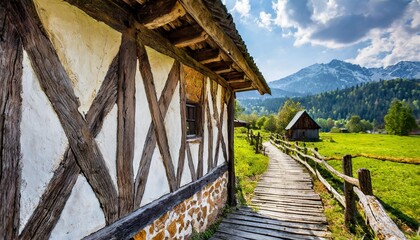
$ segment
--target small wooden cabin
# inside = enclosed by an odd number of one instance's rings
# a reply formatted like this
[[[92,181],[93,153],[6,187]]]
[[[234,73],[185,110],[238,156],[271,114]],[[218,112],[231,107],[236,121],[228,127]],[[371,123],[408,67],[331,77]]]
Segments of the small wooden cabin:
[[[315,141],[319,140],[319,129],[322,129],[321,128],[309,115],[304,109],[303,111],[299,111],[289,123],[285,129],[286,131],[286,137],[288,140],[309,141]]]
[[[0,160],[0,239],[165,239],[184,238],[196,231],[202,231],[213,222],[227,201],[234,206],[233,129],[235,92],[256,89],[262,94],[271,92],[250,55],[232,20],[221,0],[161,0],[157,1],[135,0],[0,0]]]

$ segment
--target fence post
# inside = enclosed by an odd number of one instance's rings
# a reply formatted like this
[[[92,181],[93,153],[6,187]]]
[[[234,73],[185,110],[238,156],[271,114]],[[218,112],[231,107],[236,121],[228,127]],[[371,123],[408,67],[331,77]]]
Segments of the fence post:
[[[259,151],[259,144],[261,144],[260,133],[259,131],[258,134],[256,137],[255,154],[256,153],[260,152]]]
[[[344,181],[344,186],[345,208],[345,225],[348,227],[355,222],[355,213],[356,209],[355,202],[355,195],[354,193],[352,184],[348,183],[349,182]],[[353,176],[352,171],[352,159],[351,155],[345,155],[343,158],[342,165],[343,173],[348,176],[352,177]]]
[[[362,168],[360,170],[359,168],[357,172],[358,174],[358,178],[360,186],[360,190],[366,195],[373,195],[372,184],[371,179],[370,172],[368,169]]]

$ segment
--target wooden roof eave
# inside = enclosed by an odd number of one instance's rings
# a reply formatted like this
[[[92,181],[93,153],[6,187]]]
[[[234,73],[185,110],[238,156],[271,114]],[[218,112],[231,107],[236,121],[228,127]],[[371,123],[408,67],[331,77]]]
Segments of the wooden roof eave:
[[[96,20],[101,21],[118,31],[122,33],[130,29],[135,28],[138,32],[137,36],[138,40],[142,41],[144,45],[148,46],[161,53],[173,58],[194,69],[203,73],[223,86],[232,91],[233,90],[226,81],[226,80],[193,58],[182,49],[176,47],[167,39],[162,36],[157,32],[147,28],[137,19],[138,17],[133,11],[130,6],[123,2],[118,2],[111,0],[92,0],[88,1],[70,0],[64,0],[67,2],[77,7]]]
[[[186,11],[204,30],[222,50],[228,54],[231,58],[244,72],[252,81],[254,85],[260,94],[270,93],[270,89],[264,80],[260,79],[257,75],[251,68],[248,64],[245,58],[231,38],[224,32],[218,24],[214,22],[212,15],[201,0],[179,0],[179,1]]]

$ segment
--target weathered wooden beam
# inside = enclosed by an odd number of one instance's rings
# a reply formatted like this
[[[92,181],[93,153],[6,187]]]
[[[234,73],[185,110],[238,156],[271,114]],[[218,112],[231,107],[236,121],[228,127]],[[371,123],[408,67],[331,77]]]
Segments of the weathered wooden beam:
[[[226,146],[223,134],[223,125],[224,113],[225,105],[223,99],[219,100],[221,101],[220,118],[219,116],[219,112],[217,110],[217,99],[214,97],[212,98],[213,102],[213,108],[214,116],[216,120],[216,124],[218,131],[216,143],[216,147],[214,161],[214,166],[217,166],[218,162],[220,145],[222,145],[222,150],[225,162],[226,160],[227,162],[227,155]]]
[[[228,72],[230,73],[222,74],[221,75],[222,77],[228,81],[230,80],[237,79],[243,79],[245,78],[245,74],[242,72]]]
[[[74,155],[69,146],[65,153],[62,161],[59,166],[55,171],[53,176],[45,190],[38,205],[32,214],[27,223],[20,236],[21,239],[34,239],[47,238],[60,218],[61,213],[68,199],[80,173],[80,169],[76,162]],[[99,134],[105,118],[115,105],[117,98],[117,83],[118,61],[118,57],[115,57],[110,66],[101,87],[98,92],[86,116],[86,120],[89,125],[90,130],[95,137]]]
[[[354,193],[352,184],[348,183],[349,182],[344,181],[344,189],[343,189],[345,200],[345,223],[346,227],[350,228],[350,224],[354,224],[355,222],[356,211],[357,211],[355,204],[355,195]],[[342,160],[342,166],[343,174],[347,175],[347,176],[351,177],[353,176],[352,171],[352,156],[350,155],[345,155]]]
[[[47,37],[48,35],[43,28],[36,11],[34,4],[31,0],[13,0],[12,4],[10,4],[11,16],[15,25],[23,40],[24,47],[28,54],[35,72],[38,77],[41,86],[48,98],[61,123],[77,162],[95,193],[104,211],[105,218],[107,223],[111,223],[117,219],[117,193],[109,173],[102,155],[83,117],[78,110],[79,105],[77,98],[74,94],[70,79],[60,61],[51,42]]]
[[[194,53],[194,58],[202,64],[206,64],[216,62],[222,61],[221,51],[218,49],[209,49],[211,50],[207,50]]]
[[[128,239],[133,236],[145,227],[149,225],[164,214],[172,209],[201,190],[206,186],[212,183],[224,174],[227,170],[227,165],[223,164],[210,172],[200,179],[182,187],[176,191],[148,204],[125,217],[119,220],[113,224],[102,229],[84,238],[84,240],[89,240]]]
[[[21,157],[20,146],[20,126],[22,110],[22,101],[21,97],[22,83],[22,74],[23,46],[18,34],[14,28],[11,19],[6,16],[10,14],[7,8],[8,0],[0,2],[0,87],[0,204],[0,238],[7,239],[17,239],[19,229],[20,193],[20,181],[21,177],[20,162]]]
[[[180,39],[178,39],[172,42],[174,45],[175,46],[179,48],[182,48],[190,46],[206,41],[206,40],[208,37],[208,36],[205,32],[201,32],[199,33],[190,35]]]
[[[183,50],[174,46],[169,40],[163,37],[159,34],[146,28],[139,23],[136,27],[138,31],[137,37],[139,41],[148,46],[163,54],[173,58],[211,78],[213,79],[223,86],[230,88],[224,79],[194,59]]]
[[[130,6],[123,1],[105,0],[91,0],[87,1],[83,0],[64,0],[67,2],[79,8],[95,19],[101,21],[110,26],[118,31],[123,32],[128,28],[131,27],[135,20],[134,15],[135,17],[134,10]]]
[[[207,172],[209,172],[213,167],[213,131],[212,116],[211,116],[209,104],[208,100],[207,98],[205,102],[206,108],[207,117],[207,121],[208,139],[207,137],[208,145],[208,155],[207,168]]]
[[[165,25],[175,20],[180,17],[184,16],[186,13],[184,9],[177,0],[162,0],[158,1],[149,1],[144,4],[138,11],[137,18],[139,22],[145,26],[150,29],[154,29]]]
[[[199,116],[200,118],[199,123],[200,121],[200,126],[198,136],[204,137],[204,127],[203,125],[205,121],[205,114],[207,106],[206,106],[205,102],[206,102],[208,97],[207,90],[208,78],[205,78],[203,82],[202,89],[201,103],[202,107],[201,112]],[[204,154],[204,139],[202,139],[199,144],[198,162],[197,167],[197,178],[199,178],[203,176]]]
[[[264,85],[259,78],[253,71],[248,64],[245,58],[240,51],[236,45],[233,41],[214,20],[212,15],[201,0],[179,0],[184,8],[209,35],[218,46],[231,57],[231,58],[246,74],[258,87],[258,91],[262,94],[266,92],[270,92],[268,87],[264,86]]]
[[[118,97],[117,101],[118,109],[117,146],[117,177],[118,191],[119,195],[118,200],[119,217],[122,217],[133,211],[134,207],[134,190],[133,167],[135,135],[135,80],[137,60],[135,53],[136,49],[135,33],[133,30],[129,30],[123,34],[119,52],[119,68],[118,73],[119,77],[118,86]]]
[[[180,98],[180,105],[181,127],[181,143],[179,151],[178,165],[177,174],[177,186],[180,187],[185,164],[186,146],[186,138],[187,138],[186,134],[187,130],[186,119],[186,105],[187,101],[186,94],[186,82],[185,75],[182,71],[180,78],[179,90]]]
[[[152,72],[146,50],[142,42],[138,41],[137,44],[137,54],[139,61],[140,72],[142,76],[143,81],[150,112],[155,129],[155,133],[159,149],[162,156],[164,167],[165,165],[165,170],[168,181],[170,191],[172,192],[177,189],[175,172],[174,171],[174,167],[169,149],[168,139],[162,114],[159,108],[159,104],[157,99],[154,81]]]
[[[234,157],[234,124],[235,102],[235,95],[232,93],[230,96],[228,104],[228,120],[228,124],[227,128],[228,132],[228,169],[229,173],[228,178],[228,203],[231,207],[236,206],[236,198],[235,194],[236,184],[235,180],[236,178],[235,174]]]
[[[232,88],[236,90],[237,89],[239,90],[244,89],[248,89],[253,87],[253,82],[251,81],[247,81],[245,82],[238,82],[230,84],[229,84]]]
[[[196,44],[205,41],[208,37],[206,33],[202,30],[200,26],[196,25],[191,25],[193,26],[188,26],[179,28],[167,33],[167,36],[170,42],[176,46],[176,47],[181,48]]]
[[[135,206],[140,206],[141,202],[145,189],[147,181],[149,174],[150,166],[154,150],[157,142],[155,132],[155,127],[152,121],[149,127],[146,137],[147,141],[145,141],[142,154],[141,156],[139,168],[136,175],[135,186],[135,197],[134,202]],[[159,109],[165,118],[170,103],[176,87],[179,81],[180,77],[180,63],[177,61],[175,61],[168,75],[168,78],[165,85],[160,97],[159,102]]]
[[[228,84],[231,84],[229,85],[234,84],[248,82],[250,81],[243,78],[238,78],[236,79],[232,79],[228,80]]]

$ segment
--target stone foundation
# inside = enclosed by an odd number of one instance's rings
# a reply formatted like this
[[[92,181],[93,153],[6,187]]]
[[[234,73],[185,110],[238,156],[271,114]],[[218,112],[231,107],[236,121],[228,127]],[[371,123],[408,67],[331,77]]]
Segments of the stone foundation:
[[[134,237],[135,240],[151,239],[155,240],[162,239],[184,239],[192,235],[194,229],[197,232],[201,232],[205,231],[207,227],[214,223],[217,217],[225,205],[227,196],[227,184],[228,172],[226,172],[213,183],[211,183],[188,199],[178,205],[173,209],[169,211],[139,232]]]

